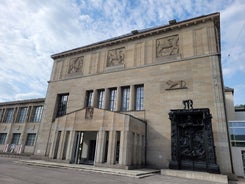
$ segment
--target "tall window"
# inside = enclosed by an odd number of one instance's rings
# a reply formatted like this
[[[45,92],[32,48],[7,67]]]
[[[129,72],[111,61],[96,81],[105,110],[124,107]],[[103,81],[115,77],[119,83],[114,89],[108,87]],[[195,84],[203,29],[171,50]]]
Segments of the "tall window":
[[[20,134],[21,133],[13,133],[13,138],[12,136],[11,144],[19,144]]]
[[[31,122],[40,122],[41,120],[43,108],[43,106],[34,106],[33,113],[32,112]]]
[[[109,105],[109,110],[111,111],[115,111],[116,109],[117,102],[116,104],[117,96],[117,89],[115,88],[113,88],[111,89],[110,90]]]
[[[0,109],[0,122],[2,122],[3,110],[4,109]]]
[[[16,122],[21,123],[22,123],[26,121],[27,114],[28,112],[28,108],[26,107],[21,107],[19,110],[18,116]]]
[[[29,146],[33,146],[35,141],[36,134],[34,133],[30,133],[28,134],[27,135],[26,144],[25,145]]]
[[[135,96],[136,94],[135,99],[135,110],[143,110],[144,108],[144,86],[142,85],[138,85],[140,86],[136,86],[135,89]]]
[[[86,107],[92,107],[93,106],[92,102],[93,104],[93,91],[87,91],[86,94]]]
[[[14,112],[14,108],[9,108],[6,110],[6,114],[5,117],[4,122],[9,123],[13,121]]]
[[[0,144],[5,144],[6,136],[7,138],[7,133],[0,133]]]
[[[129,106],[130,92],[130,87],[123,87],[122,90],[122,94],[121,109],[123,111],[127,111],[129,110]]]
[[[57,113],[57,117],[65,115],[66,113],[68,98],[69,94],[62,94],[58,95]]]
[[[105,90],[98,90],[98,106],[97,107],[101,109],[104,107],[104,98]]]

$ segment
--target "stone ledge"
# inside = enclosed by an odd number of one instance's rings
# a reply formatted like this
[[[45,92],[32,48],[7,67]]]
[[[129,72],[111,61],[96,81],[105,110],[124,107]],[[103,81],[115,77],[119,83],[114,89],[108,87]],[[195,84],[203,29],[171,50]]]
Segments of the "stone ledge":
[[[199,180],[210,181],[222,183],[228,184],[228,179],[226,175],[218,174],[213,174],[204,172],[188,171],[167,169],[162,169],[161,172],[162,175],[170,176],[183,177],[181,178],[195,179]]]

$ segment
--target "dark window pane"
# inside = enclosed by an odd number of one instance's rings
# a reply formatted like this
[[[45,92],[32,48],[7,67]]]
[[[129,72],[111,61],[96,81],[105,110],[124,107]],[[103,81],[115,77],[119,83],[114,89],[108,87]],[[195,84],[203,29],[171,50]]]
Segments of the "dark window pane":
[[[101,109],[104,107],[104,92],[106,91],[102,90],[99,90],[98,93],[98,106],[97,107]]]
[[[21,123],[25,122],[27,117],[28,109],[27,107],[21,107],[19,110],[18,116],[16,122]]]
[[[58,102],[57,113],[57,117],[65,115],[66,113],[68,98],[68,94],[60,94],[62,95],[58,95]]]
[[[123,87],[122,90],[122,94],[121,109],[123,111],[128,111],[129,109],[130,92],[130,87]]]
[[[116,102],[117,98],[117,89],[115,88],[111,89],[110,90],[109,105],[109,110],[111,111],[115,111],[116,109],[116,108],[117,102],[116,104],[117,100]]]
[[[0,133],[0,144],[5,144],[6,136],[7,138],[7,133]]]
[[[136,96],[135,97],[135,110],[143,110],[144,108],[144,86],[142,85],[138,86],[136,86],[135,91]]]

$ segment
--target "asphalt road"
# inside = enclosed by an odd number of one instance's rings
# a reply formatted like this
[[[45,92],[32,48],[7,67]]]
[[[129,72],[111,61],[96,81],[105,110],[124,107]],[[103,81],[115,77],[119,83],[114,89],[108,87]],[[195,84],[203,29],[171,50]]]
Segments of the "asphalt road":
[[[18,164],[13,161],[17,160],[17,159],[2,157],[0,157],[0,184],[95,184],[99,183],[100,184],[186,184],[184,183],[193,184],[215,184],[214,182],[210,182],[195,180],[164,176],[157,174],[146,178],[138,179],[130,177],[118,176],[106,174],[75,170],[73,169],[50,168],[46,167],[34,166]]]

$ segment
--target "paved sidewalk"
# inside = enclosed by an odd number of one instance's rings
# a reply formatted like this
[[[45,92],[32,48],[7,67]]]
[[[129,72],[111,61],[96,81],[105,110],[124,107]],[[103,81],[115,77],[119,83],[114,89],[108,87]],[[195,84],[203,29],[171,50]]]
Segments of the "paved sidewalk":
[[[140,179],[139,183],[146,184],[181,184],[185,183],[192,184],[221,184],[223,183],[206,181],[194,179],[181,178],[177,177],[160,175],[159,170],[147,169],[128,170],[111,168],[99,167],[97,167],[89,165],[82,165],[74,164],[60,163],[41,160],[17,160],[14,162],[20,165],[41,166],[41,167],[66,169],[70,170],[83,171],[87,172],[91,174],[94,172],[95,175],[95,173],[102,174],[108,174],[109,179],[110,178],[114,178],[118,176],[122,176],[131,178]],[[238,181],[229,181],[229,184],[245,184],[245,179],[243,178],[238,178]],[[130,180],[125,178],[125,181]],[[133,183],[138,183],[138,182],[134,181]],[[120,178],[117,179],[120,180]]]

